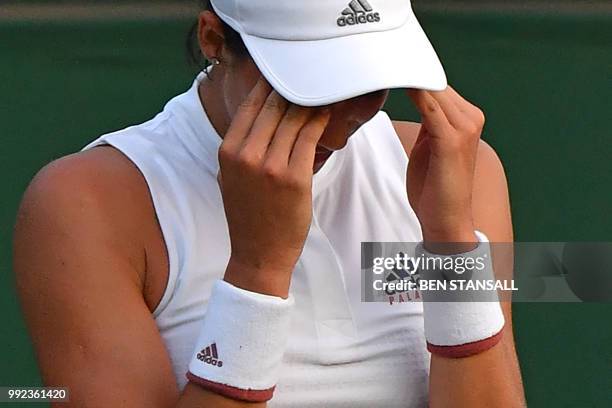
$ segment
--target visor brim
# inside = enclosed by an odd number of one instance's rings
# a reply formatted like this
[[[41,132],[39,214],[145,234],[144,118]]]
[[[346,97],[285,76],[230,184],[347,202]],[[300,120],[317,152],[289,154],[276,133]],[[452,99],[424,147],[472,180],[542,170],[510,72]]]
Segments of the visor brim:
[[[366,33],[313,41],[291,41],[268,39],[243,34],[242,37],[254,61],[264,76],[275,90],[290,102],[304,106],[323,106],[383,89],[404,88],[414,88],[435,91],[443,91],[447,86],[447,79],[442,65],[434,49],[413,13],[404,25],[392,30]]]

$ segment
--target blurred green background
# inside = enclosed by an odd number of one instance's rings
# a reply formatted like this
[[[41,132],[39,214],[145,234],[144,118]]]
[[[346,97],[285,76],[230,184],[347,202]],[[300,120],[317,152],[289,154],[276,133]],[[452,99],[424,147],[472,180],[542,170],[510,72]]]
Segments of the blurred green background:
[[[484,139],[494,146],[503,161],[509,178],[516,241],[612,241],[612,142],[610,129],[612,76],[612,14],[600,8],[581,7],[595,2],[559,2],[569,7],[556,9],[556,2],[545,3],[542,8],[496,7],[488,2],[466,2],[468,8],[439,2],[414,1],[415,9],[446,67],[450,83],[465,97],[481,107],[488,116]],[[187,64],[183,45],[187,31],[194,18],[178,12],[174,17],[78,18],[2,18],[8,3],[0,4],[0,176],[0,305],[2,324],[0,335],[0,386],[32,386],[41,384],[33,353],[22,321],[13,288],[10,243],[15,214],[22,193],[37,170],[50,161],[76,151],[101,134],[147,120],[157,113],[168,99],[188,88],[197,70]],[[522,304],[514,305],[514,324],[529,407],[612,407],[612,329],[610,304]],[[394,92],[386,108],[395,119],[419,120],[401,92]]]

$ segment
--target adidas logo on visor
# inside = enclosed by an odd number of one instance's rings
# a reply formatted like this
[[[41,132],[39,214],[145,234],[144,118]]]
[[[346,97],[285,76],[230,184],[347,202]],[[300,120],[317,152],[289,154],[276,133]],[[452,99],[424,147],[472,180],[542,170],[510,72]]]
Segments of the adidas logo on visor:
[[[379,12],[374,12],[372,7],[367,0],[352,0],[346,9],[342,11],[342,15],[337,21],[337,25],[341,27],[348,26],[352,26],[358,24],[362,24],[380,22],[381,18]]]

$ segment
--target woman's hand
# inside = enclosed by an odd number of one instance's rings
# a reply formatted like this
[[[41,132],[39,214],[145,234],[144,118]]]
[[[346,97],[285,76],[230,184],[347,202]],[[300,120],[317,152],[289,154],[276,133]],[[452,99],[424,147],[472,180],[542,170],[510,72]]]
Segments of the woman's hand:
[[[239,287],[256,292],[287,297],[292,270],[302,251],[312,219],[312,188],[313,166],[316,146],[329,120],[329,112],[325,110],[300,107],[289,103],[270,87],[264,78],[260,78],[250,94],[240,106],[224,139],[219,151],[220,170],[219,179],[228,224],[231,243],[231,256],[225,276],[225,280]]]
[[[407,173],[408,199],[420,222],[425,242],[461,242],[472,243],[477,242],[474,232],[472,212],[472,194],[478,145],[485,120],[483,112],[477,107],[468,102],[449,86],[444,91],[436,92],[409,89],[407,93],[416,106],[422,117],[422,125],[416,142],[411,153]]]

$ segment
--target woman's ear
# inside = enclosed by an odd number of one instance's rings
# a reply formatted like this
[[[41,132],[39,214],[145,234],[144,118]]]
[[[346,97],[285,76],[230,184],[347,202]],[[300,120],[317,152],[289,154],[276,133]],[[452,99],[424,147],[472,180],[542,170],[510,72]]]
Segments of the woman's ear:
[[[198,25],[197,36],[200,49],[203,55],[209,60],[213,58],[219,58],[225,41],[223,26],[221,20],[212,12],[207,10],[200,13],[198,20]]]

